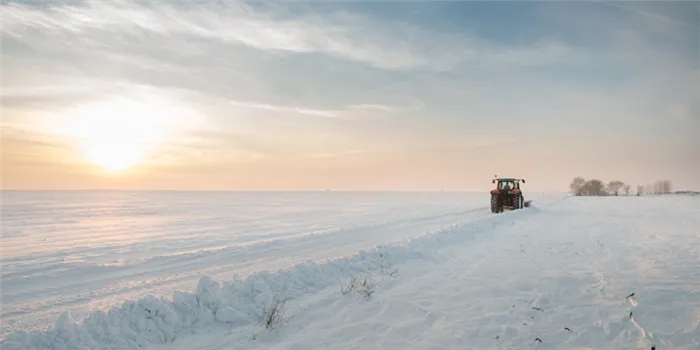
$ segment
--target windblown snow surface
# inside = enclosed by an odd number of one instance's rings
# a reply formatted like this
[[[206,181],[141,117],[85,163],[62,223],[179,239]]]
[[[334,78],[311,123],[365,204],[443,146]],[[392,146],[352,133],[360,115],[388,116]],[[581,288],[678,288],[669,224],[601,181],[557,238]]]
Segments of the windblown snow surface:
[[[354,230],[335,228],[311,236],[301,223],[297,234],[230,238],[249,242],[228,243],[224,223],[219,236],[204,232],[203,242],[190,232],[181,246],[216,246],[216,236],[231,247],[151,258],[68,273],[73,267],[52,266],[49,271],[38,260],[60,249],[77,250],[76,244],[59,243],[53,248],[37,245],[35,254],[5,255],[7,234],[3,227],[3,328],[9,315],[21,324],[33,324],[33,308],[62,309],[53,327],[26,332],[29,327],[15,327],[0,344],[3,349],[207,349],[562,349],[677,349],[700,349],[700,197],[680,195],[651,197],[539,198],[531,208],[495,215],[482,206],[483,195],[466,200],[444,195],[432,195],[435,202],[419,204],[415,197],[396,197],[379,205],[365,197],[359,213],[350,214],[316,197],[320,205],[312,211],[327,211],[325,225],[334,221],[367,223]],[[122,304],[91,312],[84,320],[74,316],[54,295],[83,289]],[[172,281],[171,271],[206,275],[166,296],[140,286],[142,277]],[[265,313],[278,301],[285,300],[282,320],[265,328]],[[94,243],[82,242],[81,246],[92,249],[95,261],[102,261],[110,243],[101,238]],[[146,257],[164,244],[155,234],[137,244]],[[126,300],[122,284],[107,279],[120,280],[152,295]],[[305,219],[298,209],[288,209],[290,216],[278,218],[278,222],[321,222]],[[112,285],[121,299],[102,291]],[[349,288],[352,277],[360,278],[356,288]],[[83,265],[93,261],[92,256],[83,256]],[[392,220],[378,218],[393,212]],[[46,300],[46,304],[32,304],[32,300]],[[132,259],[137,253],[123,248]],[[8,304],[5,290],[13,291]],[[207,264],[217,265],[215,270],[206,270]],[[30,271],[47,276],[33,278]],[[16,233],[16,240],[30,233]],[[35,288],[23,293],[22,288]]]
[[[74,319],[82,319],[95,309],[109,310],[128,299],[138,299],[143,295],[172,296],[174,290],[191,291],[201,275],[207,275],[217,280],[233,278],[236,274],[243,277],[253,272],[287,267],[310,260],[315,261],[352,255],[361,250],[434,231],[467,220],[473,220],[489,215],[483,193],[371,193],[349,192],[136,192],[111,191],[23,192],[6,191],[2,193],[2,237],[0,241],[3,291],[0,338],[13,330],[41,330],[53,326],[61,311],[69,311]]]

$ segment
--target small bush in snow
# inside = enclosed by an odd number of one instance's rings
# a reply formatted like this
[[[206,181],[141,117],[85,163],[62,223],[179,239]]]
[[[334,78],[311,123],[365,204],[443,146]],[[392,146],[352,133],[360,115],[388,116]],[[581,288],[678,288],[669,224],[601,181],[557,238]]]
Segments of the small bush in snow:
[[[267,329],[274,329],[276,325],[286,322],[285,314],[286,310],[285,305],[287,299],[281,300],[275,299],[269,307],[265,308],[262,322]]]
[[[397,277],[399,273],[398,272],[398,268],[393,268],[391,261],[384,261],[385,257],[383,253],[379,255],[382,260],[380,264],[381,273],[390,277],[393,278]]]
[[[371,275],[366,275],[362,277],[352,276],[350,282],[346,287],[341,284],[341,292],[344,296],[352,293],[356,293],[362,295],[366,298],[369,298],[374,292],[374,287],[378,284],[373,281]]]

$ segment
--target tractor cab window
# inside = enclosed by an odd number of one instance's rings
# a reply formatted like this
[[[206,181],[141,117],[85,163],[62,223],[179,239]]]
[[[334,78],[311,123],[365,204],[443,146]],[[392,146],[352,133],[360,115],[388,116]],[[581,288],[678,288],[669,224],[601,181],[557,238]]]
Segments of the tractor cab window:
[[[504,181],[499,183],[499,190],[509,189],[513,189],[512,182],[506,182]]]

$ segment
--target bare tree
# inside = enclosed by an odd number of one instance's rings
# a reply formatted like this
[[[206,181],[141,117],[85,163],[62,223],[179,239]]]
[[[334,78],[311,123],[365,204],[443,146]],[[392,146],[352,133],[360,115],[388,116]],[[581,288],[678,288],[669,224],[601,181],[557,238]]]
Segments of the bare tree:
[[[637,187],[637,196],[641,196],[644,192],[644,187],[645,186],[639,185]]]
[[[671,181],[667,180],[665,180],[662,182],[663,186],[662,185],[664,193],[671,193],[672,190]]]
[[[658,180],[660,181],[656,181],[653,185],[653,193],[658,194],[666,194],[671,193],[671,182],[668,180]]]
[[[625,190],[625,195],[628,196],[629,196],[629,191],[630,193],[631,186],[627,184],[625,184],[623,188],[624,192]]]
[[[608,191],[618,197],[620,189],[625,185],[622,181],[616,180],[614,180],[609,183],[607,187]]]
[[[579,196],[583,195],[583,192],[586,181],[584,178],[580,177],[575,177],[570,185],[570,187],[571,193],[575,195],[575,196]]]
[[[606,195],[605,190],[605,186],[602,181],[597,179],[593,179],[586,182],[584,186],[584,192],[586,195],[593,196],[599,196]]]

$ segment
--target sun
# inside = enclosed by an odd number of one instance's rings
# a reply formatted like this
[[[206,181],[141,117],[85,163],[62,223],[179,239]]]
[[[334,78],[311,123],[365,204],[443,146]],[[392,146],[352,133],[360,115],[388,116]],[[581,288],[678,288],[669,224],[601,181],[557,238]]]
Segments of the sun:
[[[108,173],[123,173],[142,165],[157,162],[163,147],[170,147],[178,143],[181,138],[191,130],[201,127],[206,124],[197,111],[167,95],[162,96],[146,91],[139,90],[131,94],[120,96],[113,96],[106,100],[89,102],[63,111],[52,128],[54,132],[74,138],[77,152],[81,155],[82,161],[99,167]]]
[[[110,172],[124,172],[142,163],[145,159],[148,144],[157,140],[159,135],[151,123],[149,115],[134,109],[128,114],[113,114],[114,110],[107,112],[98,111],[93,118],[84,120],[81,147],[84,158],[89,162],[100,167],[104,170]]]
[[[92,142],[84,145],[84,153],[87,160],[96,165],[110,172],[122,172],[131,168],[139,164],[143,158],[142,151],[135,145],[124,142]]]
[[[169,110],[167,105],[155,103],[151,101],[143,101],[123,99],[114,99],[101,103],[84,106],[74,116],[73,123],[69,126],[71,134],[78,136],[83,157],[88,162],[98,166],[108,172],[119,173],[124,172],[141,164],[147,160],[151,145],[163,140],[165,133],[174,114]]]

